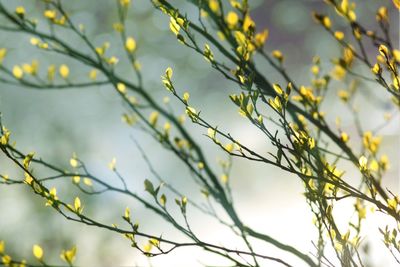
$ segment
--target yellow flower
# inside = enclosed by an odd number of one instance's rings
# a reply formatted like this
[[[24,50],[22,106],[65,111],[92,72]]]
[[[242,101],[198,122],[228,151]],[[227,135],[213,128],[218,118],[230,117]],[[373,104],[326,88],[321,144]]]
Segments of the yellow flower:
[[[214,60],[214,56],[212,51],[211,50],[209,45],[207,44],[205,44],[205,46],[203,54],[205,59],[209,62],[213,61]]]
[[[235,12],[231,11],[227,14],[226,19],[226,21],[228,25],[229,28],[234,28],[238,22],[239,21],[239,17],[238,16]]]
[[[269,33],[268,29],[266,29],[260,33],[256,34],[255,39],[255,44],[259,47],[263,46],[266,40],[268,39]]]
[[[392,0],[393,2],[393,3],[397,9],[400,9],[400,0]]]
[[[308,145],[310,149],[313,149],[315,146],[315,139],[313,138],[309,138],[308,141]]]
[[[208,136],[209,137],[213,140],[215,140],[216,132],[216,130],[212,128],[208,128],[207,134]]]
[[[2,263],[6,266],[9,266],[10,262],[11,264],[12,258],[8,255],[4,255],[3,257],[2,255],[1,261],[2,259]]]
[[[276,111],[281,112],[282,110],[282,105],[280,100],[278,96],[273,99],[275,100],[269,99],[268,103],[269,101],[269,103]]]
[[[244,17],[243,24],[243,29],[246,33],[250,28],[254,28],[255,27],[255,23],[254,22],[249,15],[247,15]]]
[[[315,65],[314,64],[311,68],[311,72],[315,75],[318,75],[320,71],[319,66]]]
[[[54,10],[45,10],[44,12],[44,16],[49,19],[52,20],[54,20],[56,17],[56,11]]]
[[[196,120],[198,115],[196,109],[192,107],[188,106],[185,111],[185,112],[192,120]]]
[[[209,8],[215,13],[217,13],[219,10],[219,5],[217,0],[210,0],[209,3]]]
[[[337,80],[341,80],[345,77],[346,73],[346,69],[339,65],[335,65],[334,69],[332,71],[331,75]]]
[[[112,57],[108,59],[108,63],[111,65],[116,65],[119,61],[119,59],[117,57],[113,56]]]
[[[149,242],[149,244],[148,242],[145,246],[144,244],[143,251],[146,253],[150,253],[151,250],[153,245]]]
[[[365,156],[361,156],[359,159],[359,167],[361,171],[363,171],[367,170],[367,165],[368,161],[366,157]]]
[[[339,98],[345,102],[347,102],[349,99],[349,93],[347,91],[343,90],[339,90],[338,93]]]
[[[372,160],[369,166],[369,169],[372,171],[378,171],[379,167],[379,165],[378,161],[374,159],[375,160]]]
[[[77,251],[76,246],[74,246],[69,250],[63,250],[60,255],[60,258],[69,264],[72,265],[73,261],[75,260],[76,252]]]
[[[387,199],[388,206],[390,209],[397,210],[397,206],[398,204],[396,198],[391,198],[393,199]]]
[[[39,65],[38,61],[34,60],[33,60],[31,64],[24,64],[23,63],[22,68],[24,72],[32,75],[36,75],[37,74],[38,66]]]
[[[234,144],[233,143],[229,143],[225,145],[225,150],[229,153],[231,153],[234,149]]]
[[[171,31],[176,35],[178,35],[180,30],[180,26],[175,18],[171,17],[170,20],[170,22],[169,26]]]
[[[393,56],[395,60],[399,63],[400,63],[400,50],[396,49],[395,49],[391,52],[393,52]],[[1,54],[0,56],[0,63],[1,61]]]
[[[23,6],[19,6],[15,9],[15,13],[20,16],[23,16],[25,13],[25,8]]]
[[[387,47],[385,45],[381,44],[379,47],[379,52],[382,56],[387,58],[389,56],[389,52]]]

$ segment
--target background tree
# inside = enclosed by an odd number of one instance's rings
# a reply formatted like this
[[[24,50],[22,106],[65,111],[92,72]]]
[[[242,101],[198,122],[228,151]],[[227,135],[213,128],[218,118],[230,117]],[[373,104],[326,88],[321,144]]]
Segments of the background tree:
[[[242,120],[240,131],[255,131],[262,143],[252,144],[253,135],[234,133],[224,118],[218,119],[219,105],[213,108],[205,105],[202,96],[209,93],[205,87],[194,98],[189,95],[194,81],[170,67],[164,70],[158,85],[149,81],[139,59],[140,39],[134,36],[140,32],[151,37],[152,32],[144,27],[131,32],[132,20],[141,18],[130,17],[132,8],[129,0],[115,1],[112,7],[99,6],[106,13],[115,10],[112,35],[101,35],[92,30],[72,2],[47,0],[12,6],[0,1],[1,29],[7,35],[18,34],[23,42],[0,49],[0,81],[5,85],[16,85],[41,91],[74,88],[84,97],[84,88],[101,87],[106,94],[117,96],[121,104],[122,119],[133,131],[123,143],[124,148],[136,147],[138,156],[125,162],[141,159],[148,165],[148,178],[138,177],[136,172],[121,170],[115,157],[109,155],[108,171],[96,165],[103,160],[85,158],[79,153],[66,154],[62,147],[47,158],[39,152],[29,152],[30,148],[40,150],[34,144],[20,145],[6,119],[1,126],[1,149],[5,161],[15,167],[11,174],[1,173],[3,185],[21,185],[23,194],[31,194],[40,199],[35,216],[47,206],[65,222],[77,222],[81,231],[91,228],[111,234],[104,246],[107,253],[111,248],[109,238],[124,237],[130,246],[149,258],[172,254],[176,266],[183,250],[202,249],[201,263],[237,266],[372,266],[375,251],[369,252],[367,236],[369,232],[380,233],[381,243],[393,262],[399,263],[400,244],[397,234],[400,217],[398,206],[400,200],[396,187],[385,181],[384,177],[390,166],[388,156],[381,150],[382,138],[380,130],[394,126],[400,103],[399,71],[400,53],[396,40],[398,36],[389,13],[396,17],[400,3],[387,1],[383,6],[374,7],[375,25],[369,25],[358,15],[355,3],[344,0],[321,1],[310,14],[340,48],[340,54],[330,60],[323,52],[313,58],[308,81],[291,74],[284,51],[278,47],[264,47],[269,37],[269,30],[258,27],[252,17],[248,1],[193,0],[176,3],[160,0],[149,1],[153,9],[159,12],[180,47],[202,58],[235,91],[227,92],[217,86],[219,99],[230,100],[240,116],[234,111],[234,120]],[[233,181],[236,172],[245,185],[256,183],[248,169],[261,166],[262,177],[270,182],[282,177],[269,173],[270,168],[279,169],[279,175],[297,180],[302,192],[301,199],[307,204],[314,231],[308,239],[312,246],[305,249],[296,245],[295,236],[283,242],[271,227],[255,226],[246,215],[246,205],[240,205]],[[33,244],[33,260],[25,261],[5,250],[5,241],[0,242],[1,264],[7,266],[49,266],[54,259],[46,256],[52,252],[51,245],[57,238],[50,237],[46,245]],[[149,136],[165,150],[162,163],[149,157],[150,148],[143,146],[143,135]],[[296,224],[302,215],[290,209],[290,218],[277,218],[284,230],[303,231]],[[12,59],[14,51],[30,45],[35,49],[34,57],[14,63]],[[60,255],[65,264],[73,266],[78,249],[69,243]],[[76,135],[79,142],[96,137],[103,129],[111,127],[100,120],[97,132],[87,136],[83,132]],[[163,170],[165,162],[180,168],[171,179]],[[114,147],[117,140],[98,139],[98,146]],[[233,172],[233,163],[245,161],[248,165],[243,171]],[[214,239],[203,234],[205,226],[215,225]],[[39,128],[28,123],[24,131],[41,134]],[[158,219],[163,229],[152,229],[147,222]],[[381,219],[380,223],[371,229],[368,223],[369,217]],[[149,212],[138,216],[135,207],[139,204]],[[68,124],[66,131],[74,129],[73,122],[65,122],[60,118],[60,125]],[[268,188],[262,188],[261,200],[272,192]],[[115,205],[107,202],[111,193],[118,198]],[[154,42],[162,56],[166,45]],[[255,213],[268,213],[263,202]],[[86,105],[95,107],[94,99],[88,96]],[[350,116],[354,124],[354,131],[346,125]],[[279,210],[283,201],[274,201],[273,206]],[[115,218],[110,210],[119,210],[119,216]],[[117,260],[113,259],[106,265],[118,265]],[[33,229],[47,229],[42,225],[35,225]],[[58,144],[49,138],[48,145]],[[215,160],[215,152],[223,159]],[[389,140],[387,144],[396,145],[395,141]]]

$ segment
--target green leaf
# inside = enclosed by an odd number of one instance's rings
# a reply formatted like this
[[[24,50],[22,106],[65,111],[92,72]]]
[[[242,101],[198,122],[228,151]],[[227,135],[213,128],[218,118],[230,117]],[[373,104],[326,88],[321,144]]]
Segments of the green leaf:
[[[152,182],[147,179],[144,182],[145,190],[151,194],[154,195],[154,187],[152,183]]]

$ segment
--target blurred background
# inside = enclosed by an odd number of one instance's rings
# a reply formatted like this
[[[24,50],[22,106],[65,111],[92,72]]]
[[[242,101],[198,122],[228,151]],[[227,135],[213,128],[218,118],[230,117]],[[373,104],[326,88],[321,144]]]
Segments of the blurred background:
[[[84,161],[92,172],[108,181],[119,185],[119,179],[106,167],[114,156],[117,160],[117,168],[127,180],[130,189],[146,197],[143,186],[143,179],[155,179],[132,140],[137,140],[145,150],[147,155],[163,178],[186,194],[189,198],[201,202],[205,202],[183,165],[150,137],[140,131],[127,127],[121,120],[121,115],[125,110],[118,95],[108,86],[43,91],[1,84],[0,95],[0,110],[3,114],[3,123],[12,131],[12,140],[17,141],[17,147],[26,152],[35,151],[37,156],[69,169],[68,160],[74,152]],[[50,263],[59,262],[59,252],[76,244],[78,248],[77,261],[78,266],[200,266],[204,264],[227,264],[219,258],[205,253],[200,249],[180,249],[167,255],[149,259],[134,250],[124,237],[102,230],[67,221],[49,208],[44,208],[44,202],[24,186],[10,186],[0,185],[0,240],[5,240],[8,253],[18,258],[31,258],[32,244],[39,244],[45,249],[45,258]],[[137,40],[137,56],[142,65],[145,86],[160,102],[168,94],[161,84],[160,77],[169,65],[173,68],[176,87],[182,92],[190,91],[192,105],[212,123],[231,133],[245,144],[266,154],[270,146],[268,140],[239,116],[228,95],[240,91],[237,87],[225,80],[200,56],[179,44],[169,30],[169,19],[151,6],[148,0],[134,0],[128,17],[127,32]],[[235,159],[230,179],[236,208],[246,224],[283,242],[295,246],[305,253],[315,250],[311,240],[316,240],[317,233],[312,224],[312,216],[303,196],[302,183],[296,178],[269,166]],[[266,45],[266,52],[278,49],[284,53],[288,73],[300,84],[310,84],[312,57],[319,54],[324,70],[330,71],[332,58],[341,56],[341,48],[312,18],[311,13],[314,9],[333,16],[336,27],[344,29],[345,25],[322,1],[302,0],[250,0],[252,14],[259,31],[267,27],[271,33]],[[107,223],[123,224],[121,217],[126,206],[130,207],[134,221],[140,222],[141,230],[175,240],[186,239],[162,220],[131,199],[110,193],[88,198],[77,190],[69,181],[56,181],[59,196],[72,201],[76,194],[80,196],[85,207],[85,212]],[[379,132],[384,137],[381,151],[389,155],[391,167],[385,178],[384,184],[398,193],[399,165],[399,120],[382,88],[373,83],[361,83],[362,94],[355,102],[361,114],[368,114],[360,119],[364,129],[373,129],[382,124],[384,112],[392,112],[396,118]],[[117,20],[116,1],[100,0],[63,1],[74,22],[84,24],[88,34],[98,46],[107,40],[111,43],[110,52],[123,59],[122,46],[112,26]],[[29,44],[30,36],[16,33],[0,32],[0,47],[8,47],[9,53],[3,64],[10,67],[36,59],[42,65],[67,63],[71,70],[70,77],[80,81],[87,79],[87,68],[71,60],[40,52]],[[364,243],[369,245],[368,261],[371,266],[396,266],[382,242],[378,229],[388,224],[377,214],[368,213],[370,218],[363,228]],[[188,214],[194,230],[205,241],[237,247],[244,246],[234,236],[209,217],[189,209]],[[345,83],[336,82],[324,107],[329,121],[334,126],[336,116],[341,115],[343,128],[352,136],[356,135],[352,112],[335,97],[338,89],[345,89]],[[358,18],[369,26],[374,24],[375,11],[379,5],[389,6],[392,23],[392,35],[398,48],[399,15],[392,7],[391,1],[356,1]],[[216,161],[227,157],[204,137],[205,132],[187,123],[214,164],[217,173],[222,172]],[[12,11],[19,5],[24,5],[28,15],[39,17],[42,9],[41,1],[1,1]],[[270,246],[256,243],[256,250],[293,261],[294,266],[302,266],[300,262]],[[4,157],[0,155],[0,173],[19,178],[24,177]],[[264,61],[256,62],[269,81],[282,82],[281,78]],[[198,10],[188,2],[176,0],[176,5],[190,16],[196,16]],[[352,205],[344,201],[336,210],[344,219],[350,218]],[[133,75],[126,63],[120,62],[118,70],[121,75]],[[355,148],[359,147],[359,140],[355,137],[352,141]],[[74,37],[64,33],[69,42],[74,43]],[[348,177],[357,173],[348,166]],[[176,113],[184,113],[183,107],[177,106]],[[368,51],[374,56],[378,51]],[[369,73],[368,69],[360,70]]]

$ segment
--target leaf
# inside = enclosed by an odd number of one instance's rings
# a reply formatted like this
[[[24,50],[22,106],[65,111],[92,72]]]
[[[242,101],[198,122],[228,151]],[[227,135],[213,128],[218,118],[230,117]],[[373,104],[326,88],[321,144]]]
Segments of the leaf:
[[[154,195],[154,187],[152,183],[152,182],[147,179],[144,181],[145,191],[146,191],[153,195]]]

